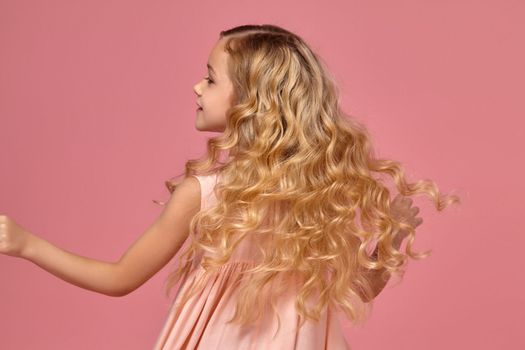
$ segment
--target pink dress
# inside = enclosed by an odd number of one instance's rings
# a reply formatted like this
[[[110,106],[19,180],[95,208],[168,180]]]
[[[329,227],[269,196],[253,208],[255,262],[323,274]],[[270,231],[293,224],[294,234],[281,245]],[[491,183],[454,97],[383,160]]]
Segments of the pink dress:
[[[322,313],[319,323],[308,319],[299,329],[299,317],[294,305],[297,289],[292,286],[284,297],[276,301],[280,319],[280,326],[277,331],[278,322],[276,317],[266,317],[262,323],[244,328],[226,323],[232,316],[235,309],[237,289],[235,285],[240,279],[240,272],[252,266],[257,262],[253,259],[257,255],[253,246],[245,238],[234,252],[229,262],[220,268],[219,273],[208,281],[203,290],[192,296],[186,304],[180,307],[176,306],[177,297],[180,297],[191,281],[203,274],[204,270],[199,263],[202,256],[194,263],[195,268],[182,283],[172,303],[165,323],[155,345],[153,350],[177,350],[181,349],[230,350],[266,350],[270,349],[287,350],[314,350],[331,349],[351,350],[346,342],[337,315],[328,308]],[[215,204],[217,200],[212,190],[217,180],[216,174],[204,176],[194,176],[199,180],[201,188],[201,209]]]

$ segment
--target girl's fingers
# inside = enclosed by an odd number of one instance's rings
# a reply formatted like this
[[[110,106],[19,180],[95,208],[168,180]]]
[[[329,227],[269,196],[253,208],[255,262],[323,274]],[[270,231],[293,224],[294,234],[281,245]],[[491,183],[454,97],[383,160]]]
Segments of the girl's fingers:
[[[421,218],[415,218],[414,222],[413,227],[417,227],[418,226],[423,222],[423,219]]]
[[[414,228],[422,224],[423,220],[422,218],[417,217],[417,215],[420,211],[419,207],[416,206],[412,207],[413,201],[411,198],[400,195],[402,194],[397,194],[391,202],[392,213],[396,216],[397,219],[409,224]]]
[[[412,207],[413,200],[411,198],[403,196],[398,194],[391,202],[394,215],[400,220],[410,224],[414,227],[416,227],[424,221],[422,219],[417,217],[417,215],[420,211],[419,207],[416,206]]]

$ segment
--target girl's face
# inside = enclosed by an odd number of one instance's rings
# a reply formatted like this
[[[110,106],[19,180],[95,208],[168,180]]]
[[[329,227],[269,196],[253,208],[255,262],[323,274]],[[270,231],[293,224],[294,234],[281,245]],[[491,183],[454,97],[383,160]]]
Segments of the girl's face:
[[[197,115],[195,124],[198,131],[212,131],[221,132],[225,130],[226,122],[226,117],[225,112],[231,107],[230,100],[233,93],[233,85],[227,74],[227,60],[228,56],[224,49],[224,40],[220,39],[212,49],[207,64],[207,75],[192,88],[197,95]]]

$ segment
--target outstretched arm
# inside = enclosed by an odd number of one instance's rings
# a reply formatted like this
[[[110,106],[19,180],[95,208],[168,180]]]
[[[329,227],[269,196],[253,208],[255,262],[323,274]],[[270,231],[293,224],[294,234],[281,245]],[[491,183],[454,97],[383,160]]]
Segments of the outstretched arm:
[[[70,283],[80,287],[86,289],[111,296],[117,296],[118,284],[114,277],[115,267],[114,263],[97,260],[78,255],[65,250],[36,235],[30,234],[28,241],[28,245],[21,256],[37,265],[56,276]]]
[[[201,206],[199,181],[194,176],[188,176],[175,189],[160,216],[143,235],[139,237],[136,241],[125,253],[117,263],[116,277],[120,282],[120,295],[126,295],[138,288],[142,285],[170,261],[179,250],[188,236],[190,223],[195,214],[199,212]]]
[[[200,186],[197,179],[191,176],[186,178],[175,188],[162,213],[146,232],[142,234],[117,262],[108,262],[92,259],[69,252],[56,246],[45,240],[22,229],[11,220],[8,221],[2,253],[21,257],[33,262],[54,275],[70,283],[85,289],[111,296],[123,296],[136,289],[143,284],[164,266],[177,253],[189,234],[189,224],[192,218],[200,210]]]

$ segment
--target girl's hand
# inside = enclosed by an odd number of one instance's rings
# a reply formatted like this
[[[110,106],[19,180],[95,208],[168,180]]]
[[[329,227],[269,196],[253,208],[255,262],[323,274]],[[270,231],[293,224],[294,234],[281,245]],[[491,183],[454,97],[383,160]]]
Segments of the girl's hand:
[[[416,216],[419,211],[419,207],[411,207],[412,203],[412,199],[398,194],[391,203],[391,211],[395,218],[400,221],[411,225],[414,229],[422,223],[423,219]],[[408,232],[404,230],[400,230],[395,234],[394,241],[397,246],[400,246],[403,240],[408,234]]]
[[[31,234],[18,225],[14,220],[5,215],[0,215],[0,253],[16,257],[22,257],[28,245]]]

